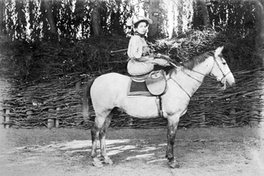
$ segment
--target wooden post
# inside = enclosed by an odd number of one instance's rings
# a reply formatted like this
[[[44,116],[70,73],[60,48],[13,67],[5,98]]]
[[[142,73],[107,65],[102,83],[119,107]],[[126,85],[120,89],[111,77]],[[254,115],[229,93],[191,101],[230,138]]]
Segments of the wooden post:
[[[5,109],[4,112],[4,128],[8,128],[11,126],[9,125],[10,119],[10,109]]]
[[[249,122],[250,126],[255,127],[253,126],[258,126],[259,125],[259,121],[254,118],[255,117],[259,117],[260,113],[260,110],[259,112],[257,106],[253,104],[251,107],[250,115],[251,117]]]
[[[47,120],[47,125],[48,129],[50,129],[54,127],[55,125],[55,119],[56,118],[52,117],[52,110],[53,112],[55,111],[51,108],[48,110],[50,113]]]
[[[60,121],[58,117],[57,116],[58,113],[61,109],[61,107],[57,107],[56,110],[56,114],[55,123],[55,127],[58,128],[59,128],[59,125]]]
[[[229,113],[229,117],[230,116],[232,120],[231,121],[231,122],[234,126],[236,123],[236,110],[233,108],[232,108]]]
[[[32,118],[33,111],[31,110],[29,110],[26,112],[27,118],[28,119]]]
[[[75,87],[76,85],[76,90],[80,90],[81,86],[81,81],[77,81],[79,82],[76,82]]]
[[[52,118],[48,118],[47,126],[49,130],[50,129],[54,127],[54,119]]]
[[[200,128],[201,127],[206,127],[206,121],[205,108],[205,104],[200,104],[199,108],[201,112],[201,113],[199,117],[201,120]]]
[[[59,128],[59,119],[57,117],[55,120],[55,127],[58,128]]]

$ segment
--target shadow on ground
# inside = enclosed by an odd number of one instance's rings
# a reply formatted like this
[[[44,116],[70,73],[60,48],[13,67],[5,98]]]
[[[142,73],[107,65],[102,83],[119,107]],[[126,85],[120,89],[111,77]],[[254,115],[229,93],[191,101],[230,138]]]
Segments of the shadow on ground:
[[[142,130],[124,129],[120,130],[116,129],[111,129],[108,135],[107,145],[109,155],[114,162],[112,166],[106,165],[102,168],[97,168],[92,165],[92,161],[90,155],[91,147],[90,132],[85,130],[71,129],[33,129],[29,130],[23,129],[6,129],[6,138],[9,139],[5,147],[0,154],[0,175],[5,175],[12,176],[17,174],[30,176],[37,175],[74,175],[78,176],[87,175],[157,175],[172,175],[176,174],[181,175],[243,175],[241,176],[251,175],[260,176],[263,171],[258,155],[261,150],[260,141],[257,130],[249,128],[200,128],[202,129],[179,130],[177,136],[175,150],[176,156],[181,166],[180,169],[169,169],[166,163],[165,155],[166,143],[166,129],[152,129]]]

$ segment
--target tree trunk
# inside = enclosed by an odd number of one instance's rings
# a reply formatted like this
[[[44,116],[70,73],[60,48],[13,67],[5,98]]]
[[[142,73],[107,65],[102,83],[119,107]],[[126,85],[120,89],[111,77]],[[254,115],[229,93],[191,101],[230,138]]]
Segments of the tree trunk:
[[[100,10],[100,6],[99,2],[100,4],[99,0],[95,0],[94,3],[94,4],[92,12],[92,25],[93,35],[96,36],[100,36],[101,32],[101,25]]]
[[[257,31],[256,46],[258,47],[262,47],[264,44],[264,0],[258,0],[257,3],[258,8],[257,17],[257,27],[256,25]]]
[[[157,36],[158,32],[158,23],[159,15],[160,15],[158,11],[156,10],[159,9],[160,0],[151,0],[150,2],[149,0],[150,5],[149,10],[149,17],[153,22],[149,27],[149,32],[148,34],[150,38],[152,38],[156,36]]]
[[[264,66],[264,33],[264,0],[256,0],[255,3],[256,3],[257,11],[256,15],[257,17],[256,25],[256,29],[257,35],[256,33],[255,45],[256,53],[260,59],[261,58],[263,59],[259,61],[263,64],[261,65]],[[256,61],[258,65],[259,60],[256,60]]]
[[[205,0],[198,0],[199,4],[200,4],[203,16],[203,18],[204,26],[208,26],[209,24],[209,15]]]
[[[0,0],[0,35],[4,33],[4,28],[5,30],[4,23],[4,13],[5,5],[4,0]]]
[[[167,28],[168,38],[170,39],[172,38],[174,34],[176,29],[175,28],[176,23],[177,25],[177,20],[176,22],[175,18],[177,11],[175,11],[176,7],[175,9],[175,5],[173,1],[167,1],[167,5],[166,7],[168,10],[167,17],[168,15],[167,22]]]
[[[261,5],[260,11],[259,26],[259,34],[258,32],[257,39],[260,41],[258,41],[256,46],[260,47],[258,49],[261,54],[262,62],[262,66],[264,66],[264,56],[263,58],[264,54],[264,0],[259,0],[260,2],[260,7]]]
[[[178,34],[182,34],[183,32],[183,0],[179,0],[177,6],[178,4],[177,8],[178,12],[178,20],[177,18],[178,24],[177,28],[178,30]]]
[[[54,19],[53,14],[51,9],[50,4],[51,1],[47,0],[43,0],[45,8],[47,12],[47,18],[50,25],[50,32],[57,35],[57,29]]]

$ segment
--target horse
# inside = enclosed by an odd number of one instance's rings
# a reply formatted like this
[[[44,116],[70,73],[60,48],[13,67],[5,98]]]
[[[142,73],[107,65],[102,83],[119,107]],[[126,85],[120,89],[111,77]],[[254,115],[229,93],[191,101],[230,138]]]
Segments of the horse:
[[[88,82],[84,91],[83,104],[83,115],[84,119],[89,119],[90,113],[93,105],[95,116],[94,124],[91,130],[92,147],[91,156],[93,159],[93,165],[97,167],[101,167],[105,164],[113,164],[113,162],[107,155],[106,144],[105,142],[107,130],[109,126],[115,109],[119,108],[127,114],[133,117],[140,118],[155,118],[159,117],[159,111],[156,102],[157,97],[153,96],[139,96],[129,97],[127,94],[129,84],[131,77],[117,73],[111,72],[99,76]],[[220,83],[222,90],[235,85],[235,79],[227,63],[222,54],[223,47],[218,47],[217,49],[206,52],[187,61],[183,62],[180,66],[176,66],[166,75],[167,85],[166,92],[161,96],[162,104],[163,118],[167,118],[167,140],[166,157],[170,168],[179,168],[179,164],[174,155],[174,146],[177,127],[181,116],[182,116],[186,113],[189,102],[192,96],[203,82],[204,78],[208,76],[215,78]],[[97,141],[100,140],[100,145],[101,155],[97,156]]]

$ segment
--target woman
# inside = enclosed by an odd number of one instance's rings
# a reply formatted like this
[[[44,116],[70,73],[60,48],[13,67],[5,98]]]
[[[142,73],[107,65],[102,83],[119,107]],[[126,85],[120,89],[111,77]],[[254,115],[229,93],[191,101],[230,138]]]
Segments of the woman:
[[[145,39],[145,37],[148,31],[149,24],[152,24],[152,20],[144,17],[135,17],[132,21],[132,23],[134,31],[134,35],[132,35],[129,42],[128,49],[127,53],[129,57],[129,60],[127,66],[127,70],[130,75],[135,76],[144,75],[149,73],[154,69],[154,65],[164,66],[162,67],[170,66],[170,63],[165,59],[157,58],[152,54],[150,49]]]

